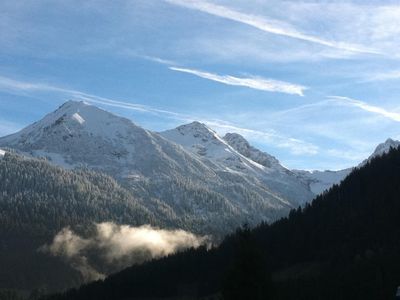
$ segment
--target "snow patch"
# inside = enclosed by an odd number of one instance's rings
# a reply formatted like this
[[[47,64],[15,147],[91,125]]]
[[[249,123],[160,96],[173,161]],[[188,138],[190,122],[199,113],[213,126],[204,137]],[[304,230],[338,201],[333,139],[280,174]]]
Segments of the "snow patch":
[[[78,123],[82,125],[85,121],[78,113],[74,113],[72,116],[72,120],[73,119],[78,122]]]
[[[2,158],[5,154],[6,152],[4,150],[0,149],[0,158]]]

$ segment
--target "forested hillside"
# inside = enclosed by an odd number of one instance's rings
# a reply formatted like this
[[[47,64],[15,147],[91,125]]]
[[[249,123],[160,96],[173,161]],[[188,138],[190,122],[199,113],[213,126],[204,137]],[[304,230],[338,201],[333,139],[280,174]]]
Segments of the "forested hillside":
[[[150,181],[143,181],[133,187],[128,185],[122,186],[110,176],[87,169],[68,170],[51,164],[45,159],[36,159],[23,156],[8,148],[6,154],[0,158],[0,288],[5,288],[31,290],[42,286],[51,291],[59,290],[81,284],[83,280],[82,276],[62,260],[40,250],[43,245],[51,243],[56,234],[68,226],[80,237],[91,235],[96,231],[95,223],[110,222],[117,224],[135,226],[147,224],[166,229],[174,229],[178,228],[202,234],[211,233],[218,237],[241,223],[231,215],[239,215],[238,209],[232,206],[222,194],[205,189],[190,180],[169,179],[170,184],[166,185],[164,189],[155,188],[157,183]],[[245,201],[255,196],[239,184],[229,192],[241,195]],[[242,216],[243,220],[255,223],[248,212]],[[211,224],[208,218],[201,217],[205,211],[215,221]],[[104,271],[114,271],[115,268]]]
[[[82,282],[80,276],[74,271],[57,259],[44,254],[37,250],[42,245],[51,241],[55,234],[66,225],[83,234],[92,228],[93,222],[114,221],[118,223],[136,225],[147,224],[164,225],[162,218],[157,218],[141,205],[140,201],[136,199],[111,178],[105,175],[84,170],[76,171],[69,171],[49,164],[43,160],[30,159],[14,154],[7,153],[0,161],[0,267],[0,287],[28,289],[44,285],[52,289],[63,288]]]
[[[289,216],[271,225],[263,224],[253,230],[246,228],[227,238],[219,248],[210,250],[203,248],[192,250],[170,257],[129,268],[102,281],[96,282],[68,292],[47,298],[52,300],[87,299],[151,299],[155,297],[182,296],[186,295],[203,296],[221,294],[227,299],[393,299],[397,287],[400,283],[400,150],[392,149],[388,154],[375,158],[359,169],[354,170],[339,186],[335,186],[302,209],[292,211]]]

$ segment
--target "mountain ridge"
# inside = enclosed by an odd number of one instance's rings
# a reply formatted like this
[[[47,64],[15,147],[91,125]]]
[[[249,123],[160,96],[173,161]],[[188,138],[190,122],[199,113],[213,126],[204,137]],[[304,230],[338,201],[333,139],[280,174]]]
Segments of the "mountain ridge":
[[[111,175],[138,197],[146,199],[155,214],[171,214],[175,220],[184,220],[188,216],[195,221],[196,230],[203,233],[211,227],[213,231],[226,233],[227,228],[231,230],[245,221],[254,224],[264,221],[272,221],[287,214],[290,209],[303,205],[317,195],[343,180],[353,169],[351,168],[338,171],[313,171],[290,170],[282,166],[276,158],[254,147],[243,137],[236,133],[228,133],[223,137],[219,137],[216,132],[200,122],[194,122],[158,133],[141,128],[128,119],[113,114],[84,102],[68,101],[40,120],[14,134],[0,138],[0,147],[8,147],[30,156],[47,158],[50,162],[68,169],[85,167]],[[378,146],[370,158],[383,153],[394,146],[398,146],[400,142],[390,139]],[[214,202],[193,200],[191,195],[197,195],[198,190],[212,198]],[[217,217],[217,211],[223,207],[227,216],[221,218]]]
[[[312,199],[313,195],[303,183],[297,182],[304,193],[293,193],[293,199],[285,198],[285,183],[281,184],[277,190],[275,185],[266,185],[261,175],[264,167],[240,154],[208,128],[201,135],[210,138],[210,145],[223,145],[221,161],[209,159],[167,139],[161,134],[144,129],[130,121],[83,102],[68,101],[57,109],[40,120],[14,134],[0,138],[0,146],[14,149],[20,153],[36,157],[46,157],[51,163],[67,168],[86,168],[105,173],[116,179],[135,196],[141,199],[155,215],[170,216],[175,225],[201,233],[223,235],[245,222],[254,225],[263,221],[272,221],[287,214],[291,208],[296,207]],[[225,152],[233,155],[224,158]],[[201,123],[195,123],[199,127]]]

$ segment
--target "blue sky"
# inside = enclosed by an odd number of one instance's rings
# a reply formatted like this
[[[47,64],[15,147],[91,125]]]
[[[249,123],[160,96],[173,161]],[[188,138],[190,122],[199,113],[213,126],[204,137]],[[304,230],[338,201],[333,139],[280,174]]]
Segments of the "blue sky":
[[[12,133],[37,120],[69,99],[84,100],[131,119],[139,125],[152,130],[161,131],[195,120],[202,121],[222,135],[227,132],[238,132],[259,148],[276,156],[286,167],[308,169],[338,169],[355,165],[369,155],[377,144],[389,137],[400,139],[400,51],[400,5],[393,1],[234,1],[170,0],[98,1],[14,1],[2,0],[0,6],[0,136]]]

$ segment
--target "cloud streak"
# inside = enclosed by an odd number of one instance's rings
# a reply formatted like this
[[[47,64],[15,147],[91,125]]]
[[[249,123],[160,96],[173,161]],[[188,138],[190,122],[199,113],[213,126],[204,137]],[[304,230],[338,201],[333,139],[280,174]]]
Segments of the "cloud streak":
[[[0,90],[10,91],[25,92],[55,92],[64,94],[68,97],[72,97],[77,100],[82,100],[87,102],[128,109],[143,112],[155,114],[161,114],[180,119],[185,120],[191,120],[188,116],[170,111],[158,109],[150,106],[132,103],[106,98],[76,90],[64,88],[52,85],[37,83],[19,81],[12,79],[6,77],[0,76]]]
[[[158,109],[150,106],[132,103],[125,101],[115,100],[86,93],[72,89],[68,89],[41,83],[24,82],[0,76],[0,90],[23,92],[57,92],[63,94],[76,100],[82,100],[94,104],[100,104],[108,106],[120,108],[157,115],[164,116],[168,118],[185,122],[200,121],[220,131],[225,133],[229,130],[240,133],[248,138],[254,138],[278,148],[289,149],[293,154],[298,155],[305,154],[310,155],[318,153],[318,147],[314,145],[301,140],[282,135],[274,131],[268,132],[251,129],[218,120],[211,120],[207,118]]]
[[[342,42],[328,40],[315,36],[303,33],[294,28],[289,24],[269,18],[243,13],[224,6],[213,4],[205,1],[197,0],[164,0],[168,3],[203,12],[215,16],[234,21],[251,26],[265,32],[277,35],[284,36],[313,43],[332,48],[356,53],[375,54],[381,54],[376,50],[360,45]]]
[[[253,89],[271,92],[277,92],[296,95],[300,96],[304,96],[304,92],[307,88],[303,86],[286,82],[271,79],[267,79],[259,77],[246,77],[248,78],[229,76],[231,75],[220,75],[202,71],[191,69],[176,67],[170,67],[169,69],[176,71],[190,74],[206,79],[229,85],[237,86],[241,86]]]
[[[127,225],[118,225],[111,222],[95,223],[95,231],[93,235],[88,237],[83,237],[75,233],[68,227],[61,230],[54,238],[52,244],[41,246],[40,251],[62,258],[70,264],[75,269],[80,272],[85,281],[95,280],[104,278],[106,274],[120,270],[133,264],[139,264],[149,260],[169,255],[188,248],[195,248],[209,243],[208,237],[200,237],[183,230],[169,230],[154,228],[149,225],[145,225],[138,227],[134,227]]]
[[[368,103],[358,100],[347,97],[337,96],[330,96],[329,99],[336,100],[337,102],[338,103],[348,105],[359,108],[363,110],[380,116],[391,120],[396,122],[400,122],[400,113],[392,112],[380,107],[368,104]]]

